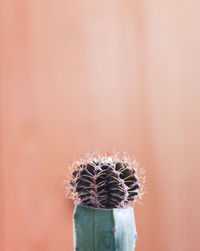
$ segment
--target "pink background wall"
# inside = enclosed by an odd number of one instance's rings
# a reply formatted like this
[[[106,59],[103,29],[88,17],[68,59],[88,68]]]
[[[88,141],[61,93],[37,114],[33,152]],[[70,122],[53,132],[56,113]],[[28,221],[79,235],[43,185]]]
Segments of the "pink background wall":
[[[0,20],[1,49],[0,126],[1,147],[0,154],[0,251],[72,251],[72,221],[73,203],[64,198],[63,183],[65,168],[70,160],[94,147],[99,147],[102,152],[116,147],[135,155],[137,159],[147,172],[146,194],[141,205],[135,206],[138,234],[137,251],[200,251],[199,243],[200,209],[199,193],[200,187],[200,159],[199,155],[200,143],[200,118],[199,114],[200,100],[200,27],[199,2],[195,0],[176,1],[168,0],[135,0],[107,0],[97,1],[59,0],[55,1],[39,0],[30,1],[24,0],[2,0]]]

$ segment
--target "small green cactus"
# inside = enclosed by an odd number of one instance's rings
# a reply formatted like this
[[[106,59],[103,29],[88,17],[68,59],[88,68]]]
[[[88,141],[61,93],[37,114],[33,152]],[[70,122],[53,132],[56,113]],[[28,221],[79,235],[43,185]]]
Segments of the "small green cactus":
[[[129,251],[133,251],[135,244],[137,235],[136,231],[133,207],[122,208],[104,209],[84,207],[78,204],[75,209],[74,218],[74,249],[78,251]]]
[[[135,159],[129,157],[127,153],[121,152],[114,152],[102,154],[98,152],[85,155],[82,159],[73,162],[70,168],[70,172],[66,178],[66,189],[67,197],[71,197],[74,201],[76,206],[74,214],[74,250],[81,251],[133,251],[135,246],[136,236],[137,236],[133,209],[129,204],[135,201],[137,197],[141,198],[143,189],[144,179],[143,171],[138,169],[138,165]]]

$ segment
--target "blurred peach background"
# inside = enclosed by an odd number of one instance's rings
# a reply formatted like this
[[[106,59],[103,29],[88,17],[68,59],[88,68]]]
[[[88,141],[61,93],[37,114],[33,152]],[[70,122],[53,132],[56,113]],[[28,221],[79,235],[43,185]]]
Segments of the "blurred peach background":
[[[0,135],[1,139],[0,200],[0,251],[72,251],[72,223],[73,203],[64,197],[63,182],[65,169],[70,160],[96,147],[103,151],[111,150],[114,146],[135,155],[140,164],[147,172],[146,194],[141,205],[137,205],[135,210],[138,233],[137,251],[200,251],[199,233],[200,219],[200,202],[199,198],[200,184],[200,153],[200,118],[199,114],[200,100],[200,17],[199,13],[200,3],[194,0],[177,1],[167,0],[137,1],[125,0],[107,0],[97,1],[59,0],[55,1],[37,0],[32,1],[22,0],[2,0],[0,20],[1,26],[1,69],[0,115],[1,120]]]

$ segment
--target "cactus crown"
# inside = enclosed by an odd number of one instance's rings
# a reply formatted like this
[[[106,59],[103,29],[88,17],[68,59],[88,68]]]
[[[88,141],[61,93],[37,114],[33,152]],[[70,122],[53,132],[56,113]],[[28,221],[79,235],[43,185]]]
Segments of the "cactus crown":
[[[75,204],[81,204],[89,207],[102,208],[118,208],[126,206],[131,202],[135,201],[136,197],[140,197],[143,195],[142,190],[144,181],[143,170],[138,170],[138,164],[134,158],[130,158],[127,153],[121,152],[113,152],[102,154],[98,152],[92,152],[94,153],[87,154],[81,159],[73,162],[69,169],[70,169],[70,175],[69,172],[65,179],[67,197],[70,197],[74,200]]]

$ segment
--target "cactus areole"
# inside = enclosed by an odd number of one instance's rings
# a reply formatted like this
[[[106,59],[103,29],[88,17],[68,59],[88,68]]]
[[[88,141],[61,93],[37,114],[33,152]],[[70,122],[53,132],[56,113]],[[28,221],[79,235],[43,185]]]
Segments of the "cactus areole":
[[[133,251],[135,247],[136,237],[137,237],[133,207],[132,203],[142,196],[142,189],[144,181],[143,170],[139,170],[138,165],[135,159],[129,157],[127,153],[121,152],[114,152],[102,154],[98,152],[93,152],[95,153],[87,154],[82,158],[73,162],[69,168],[70,172],[67,173],[66,180],[66,191],[67,197],[71,197],[74,201],[76,206],[74,213],[73,229],[74,239],[74,250],[79,251]]]

